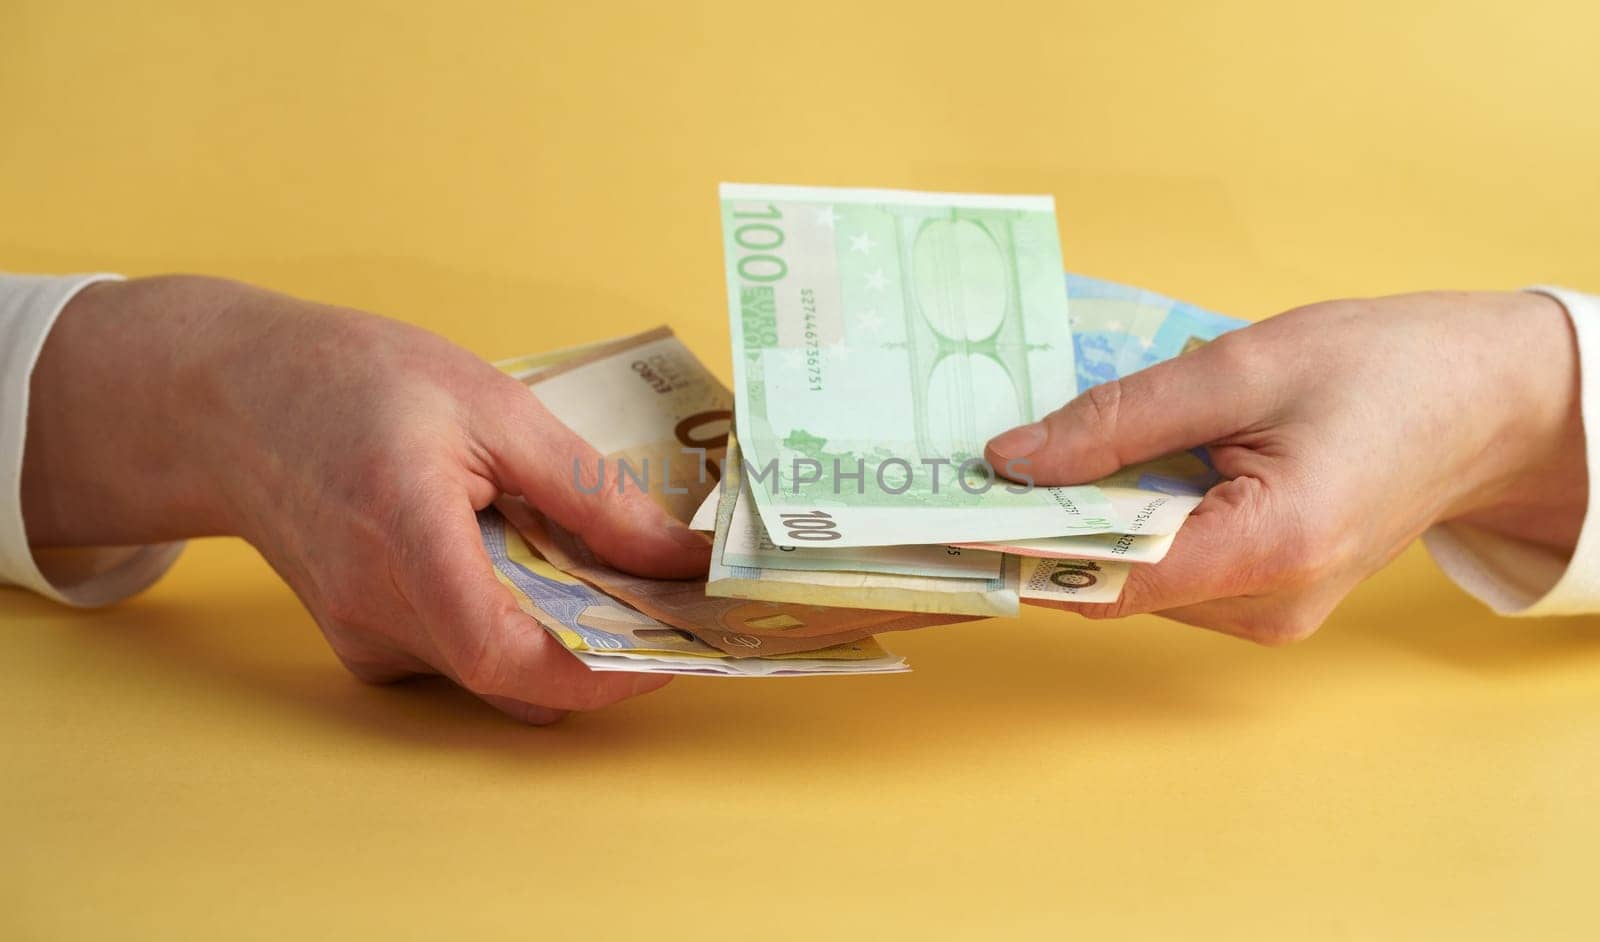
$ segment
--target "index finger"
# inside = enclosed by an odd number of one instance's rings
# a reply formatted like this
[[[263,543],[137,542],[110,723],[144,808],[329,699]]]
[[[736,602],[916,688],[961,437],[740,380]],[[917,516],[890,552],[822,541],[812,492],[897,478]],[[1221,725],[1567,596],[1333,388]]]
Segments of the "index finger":
[[[1007,431],[988,442],[985,457],[994,468],[1005,469],[1022,460],[1032,478],[1040,484],[1076,484],[1101,478],[1131,464],[1218,441],[1253,425],[1272,409],[1277,395],[1259,334],[1246,327],[1194,351],[1089,389],[1037,422]]]

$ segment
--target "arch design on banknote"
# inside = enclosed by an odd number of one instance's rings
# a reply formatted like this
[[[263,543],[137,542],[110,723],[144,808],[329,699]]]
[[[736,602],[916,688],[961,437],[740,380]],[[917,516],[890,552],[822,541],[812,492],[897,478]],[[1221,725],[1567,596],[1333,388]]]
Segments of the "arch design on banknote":
[[[1049,346],[1028,342],[1022,302],[1016,236],[1011,212],[955,209],[931,215],[914,207],[892,207],[901,270],[906,332],[905,350],[910,364],[915,443],[921,456],[956,457],[949,443],[982,440],[970,394],[978,387],[972,372],[990,363],[1008,378],[1020,421],[1031,420],[1032,385],[1027,354]],[[940,428],[931,400],[940,393],[949,406],[944,412],[945,428]]]

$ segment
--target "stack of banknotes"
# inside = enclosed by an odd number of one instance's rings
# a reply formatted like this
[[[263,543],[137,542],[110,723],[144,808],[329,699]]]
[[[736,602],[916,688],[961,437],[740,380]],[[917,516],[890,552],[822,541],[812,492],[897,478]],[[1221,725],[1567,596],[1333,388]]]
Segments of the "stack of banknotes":
[[[1065,278],[1050,199],[724,184],[721,199],[735,382],[731,393],[668,329],[499,363],[600,453],[596,466],[572,468],[572,486],[640,489],[671,515],[711,534],[713,559],[704,581],[651,580],[619,572],[527,503],[505,499],[479,515],[484,542],[501,582],[566,648],[594,669],[747,676],[896,672],[907,668],[874,638],[885,632],[1017,614],[1024,599],[1114,602],[1132,565],[1155,563],[1216,476],[1203,451],[1167,456],[1083,486],[1047,487],[1032,482],[1026,464],[995,470],[983,462],[984,443],[1002,430],[1040,418],[1082,391],[1176,355],[1245,324],[1142,290],[1068,273]]]

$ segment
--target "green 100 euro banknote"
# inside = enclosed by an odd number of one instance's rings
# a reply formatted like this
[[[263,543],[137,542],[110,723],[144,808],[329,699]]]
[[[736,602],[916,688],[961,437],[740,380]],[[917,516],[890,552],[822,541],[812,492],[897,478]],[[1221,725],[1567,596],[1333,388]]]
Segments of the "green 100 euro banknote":
[[[773,543],[837,547],[1014,539],[1112,531],[1118,526],[1110,500],[1096,487],[1030,487],[998,479],[982,460],[985,441],[1005,429],[1040,418],[1076,394],[1073,345],[1052,199],[1048,198],[723,184],[720,195],[735,370],[736,419],[751,495]]]

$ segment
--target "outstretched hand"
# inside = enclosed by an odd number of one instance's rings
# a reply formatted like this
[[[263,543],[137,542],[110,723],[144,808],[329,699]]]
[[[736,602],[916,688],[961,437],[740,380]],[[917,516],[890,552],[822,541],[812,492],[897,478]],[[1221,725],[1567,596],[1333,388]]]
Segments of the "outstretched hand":
[[[525,387],[440,337],[394,321],[212,279],[177,277],[92,285],[61,316],[36,367],[24,475],[24,512],[35,546],[138,544],[210,534],[234,534],[249,540],[298,594],[345,665],[361,679],[380,682],[420,673],[442,673],[517,719],[541,723],[658,688],[667,677],[590,671],[522,611],[494,575],[474,515],[503,492],[524,497],[621,569],[664,578],[704,573],[710,551],[705,539],[667,517],[645,494],[608,487],[587,495],[571,485],[575,458],[594,468],[593,449],[552,416]]]
[[[1178,534],[1168,556],[1156,565],[1134,567],[1119,602],[1105,605],[1045,603],[1098,618],[1151,612],[1266,643],[1294,641],[1314,632],[1343,597],[1436,522],[1455,520],[1570,552],[1583,519],[1587,494],[1575,345],[1565,313],[1555,300],[1536,293],[1429,293],[1368,300],[1331,301],[1294,310],[1219,338],[1198,350],[1088,391],[1039,422],[1010,431],[990,441],[986,458],[997,468],[1026,457],[1028,474],[1042,485],[1087,483],[1130,464],[1204,445],[1224,481],[1212,488]]]

